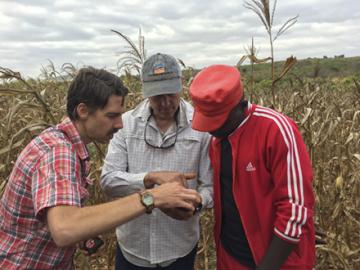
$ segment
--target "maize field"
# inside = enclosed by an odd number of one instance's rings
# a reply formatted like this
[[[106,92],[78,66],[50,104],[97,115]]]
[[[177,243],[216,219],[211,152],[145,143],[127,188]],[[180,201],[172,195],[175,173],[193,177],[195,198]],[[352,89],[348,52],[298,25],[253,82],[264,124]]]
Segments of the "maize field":
[[[314,172],[313,185],[316,199],[315,214],[315,225],[317,232],[317,258],[316,269],[321,270],[339,269],[352,270],[360,269],[360,82],[359,77],[317,78],[298,77],[288,74],[276,87],[275,105],[270,91],[271,83],[266,81],[252,82],[251,92],[246,90],[251,80],[244,75],[245,93],[251,102],[266,106],[273,105],[274,109],[284,113],[296,121],[306,144],[312,161]],[[0,197],[3,192],[13,165],[19,153],[30,140],[44,129],[59,122],[65,114],[66,94],[71,78],[76,74],[76,69],[71,65],[64,65],[60,72],[50,66],[36,79],[23,79],[20,73],[4,68],[0,69]],[[213,215],[210,209],[201,214],[201,240],[199,244],[196,265],[197,270],[215,269],[216,258],[212,232],[213,224]],[[115,256],[115,241],[114,230],[102,235],[106,242],[97,257],[88,258],[78,251],[74,257],[76,269],[113,269]],[[106,149],[106,145],[89,144],[92,168],[90,177],[96,180],[94,185],[90,187],[91,199],[89,205],[101,203],[107,201],[98,183]],[[125,84],[130,90],[126,103],[127,109],[131,109],[142,100],[139,78],[128,74],[122,77]],[[188,87],[195,71],[189,69],[184,71],[184,98],[189,100]]]

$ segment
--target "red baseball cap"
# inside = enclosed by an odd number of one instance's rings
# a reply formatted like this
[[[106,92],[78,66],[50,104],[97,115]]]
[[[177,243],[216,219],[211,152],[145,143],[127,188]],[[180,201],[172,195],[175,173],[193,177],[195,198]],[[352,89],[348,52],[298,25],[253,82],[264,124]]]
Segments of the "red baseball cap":
[[[225,122],[230,112],[240,101],[243,95],[243,85],[242,85],[240,72],[234,67],[225,65],[213,65],[204,69],[197,74],[193,80],[190,87],[190,93],[194,106],[194,113],[192,123],[192,128],[196,130],[209,132],[214,131],[221,127]]]

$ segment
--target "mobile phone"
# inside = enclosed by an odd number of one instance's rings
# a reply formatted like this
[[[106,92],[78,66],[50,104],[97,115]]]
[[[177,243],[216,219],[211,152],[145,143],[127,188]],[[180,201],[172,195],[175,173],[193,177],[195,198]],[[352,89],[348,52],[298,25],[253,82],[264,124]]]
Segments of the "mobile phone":
[[[104,241],[99,237],[95,237],[84,241],[82,249],[86,251],[88,251],[87,252],[89,256],[97,252],[100,247],[104,244]]]

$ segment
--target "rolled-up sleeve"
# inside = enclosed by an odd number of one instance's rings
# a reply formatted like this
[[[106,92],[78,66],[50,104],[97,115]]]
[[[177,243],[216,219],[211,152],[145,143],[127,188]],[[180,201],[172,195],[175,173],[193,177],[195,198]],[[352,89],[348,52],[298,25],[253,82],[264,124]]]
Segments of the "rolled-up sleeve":
[[[105,160],[102,171],[101,180],[101,186],[104,191],[108,196],[113,197],[122,197],[136,192],[144,187],[143,180],[147,172],[141,173],[131,173],[127,172],[128,166],[128,153],[127,151],[125,131],[123,129],[118,131],[110,142]]]
[[[212,168],[210,162],[209,153],[210,135],[204,133],[204,135],[201,144],[201,154],[199,164],[198,187],[198,191],[202,198],[202,203],[204,208],[213,208],[213,173]]]
[[[42,219],[46,208],[62,205],[68,205],[81,207],[82,191],[85,188],[81,186],[80,164],[75,151],[70,144],[59,144],[48,150],[42,157],[38,165],[34,171],[31,182],[32,186],[32,194],[35,213],[36,217],[40,220]]]

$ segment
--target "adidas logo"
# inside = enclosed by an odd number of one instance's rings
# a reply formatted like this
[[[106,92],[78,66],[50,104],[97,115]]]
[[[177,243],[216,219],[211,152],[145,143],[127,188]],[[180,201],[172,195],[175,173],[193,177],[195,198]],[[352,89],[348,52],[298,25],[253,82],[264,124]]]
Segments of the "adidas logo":
[[[256,169],[252,164],[250,161],[246,167],[246,171],[251,172],[251,171],[255,171]]]

